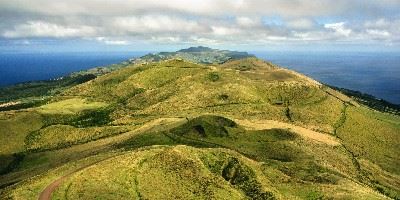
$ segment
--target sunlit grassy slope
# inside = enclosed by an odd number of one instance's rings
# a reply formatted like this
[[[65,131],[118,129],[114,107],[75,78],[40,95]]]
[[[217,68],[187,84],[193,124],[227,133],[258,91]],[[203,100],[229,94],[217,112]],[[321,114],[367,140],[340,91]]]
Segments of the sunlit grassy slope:
[[[0,112],[0,134],[1,186],[11,185],[2,189],[2,197],[14,199],[36,199],[41,191],[56,178],[89,164],[96,163],[71,174],[53,194],[54,199],[125,199],[129,198],[158,199],[332,199],[369,199],[400,198],[399,143],[400,117],[374,111],[358,104],[351,99],[303,75],[255,58],[247,58],[218,64],[198,64],[180,59],[175,59],[131,65],[66,90],[54,97],[44,106],[17,111]]]

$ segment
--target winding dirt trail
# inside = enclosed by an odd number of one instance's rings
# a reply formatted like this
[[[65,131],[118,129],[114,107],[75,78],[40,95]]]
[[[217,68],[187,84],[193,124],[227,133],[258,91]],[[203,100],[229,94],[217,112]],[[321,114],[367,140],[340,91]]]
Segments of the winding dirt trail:
[[[332,136],[314,131],[301,127],[295,125],[277,121],[269,120],[261,120],[255,121],[242,120],[234,119],[234,120],[248,129],[266,129],[279,128],[290,129],[304,137],[307,138],[330,145],[336,146],[341,144],[339,140]],[[116,156],[111,156],[81,167],[72,171],[67,174],[60,177],[49,184],[40,194],[38,200],[51,200],[52,193],[69,177],[75,173],[92,166],[101,162],[108,159],[115,157]],[[151,128],[155,124],[151,123],[145,126],[138,128],[146,130]],[[156,124],[159,123],[159,120],[155,120]]]
[[[102,141],[106,141],[106,143],[100,145],[107,145],[113,143],[120,142],[128,139],[134,135],[141,133],[148,130],[157,125],[166,123],[170,123],[172,124],[183,120],[185,119],[177,118],[160,118],[149,122],[134,130],[123,134],[101,140]],[[81,167],[72,171],[67,174],[60,177],[49,184],[40,194],[38,198],[40,200],[50,200],[51,198],[52,193],[62,184],[64,180],[71,176],[75,173],[84,169],[92,166],[98,163],[111,158],[115,157],[116,156],[111,156]],[[100,140],[96,141],[93,142],[99,142]]]
[[[71,176],[75,173],[82,170],[92,166],[99,163],[103,161],[114,157],[115,156],[111,156],[104,159],[102,159],[93,163],[86,165],[72,171],[67,174],[62,176],[51,183],[40,193],[38,200],[51,200],[51,196],[54,191],[62,184],[64,180]]]
[[[40,193],[39,200],[50,200],[51,198],[52,192],[59,187],[59,185],[69,176],[73,174],[71,172],[70,174],[60,177],[60,178],[53,182],[49,185]]]

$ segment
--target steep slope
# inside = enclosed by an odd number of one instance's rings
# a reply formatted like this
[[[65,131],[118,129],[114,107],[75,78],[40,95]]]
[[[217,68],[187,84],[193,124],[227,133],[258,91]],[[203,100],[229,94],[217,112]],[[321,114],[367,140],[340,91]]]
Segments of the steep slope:
[[[46,105],[17,112],[11,111],[1,113],[4,130],[22,132],[15,141],[25,140],[16,148],[9,148],[5,142],[0,149],[6,149],[1,158],[7,164],[3,170],[1,185],[22,181],[2,190],[3,197],[19,199],[36,199],[43,190],[60,176],[70,174],[53,193],[53,197],[60,199],[73,198],[125,198],[164,199],[168,198],[255,199],[331,199],[372,199],[399,198],[400,181],[398,168],[400,151],[399,147],[400,117],[374,111],[358,104],[348,97],[305,76],[258,59],[251,57],[239,60],[231,60],[222,64],[200,64],[178,58],[130,65],[71,88],[52,98]],[[32,116],[36,125],[27,130],[17,130],[24,123],[23,116]],[[185,50],[179,53],[197,52],[197,48]],[[41,176],[29,178],[37,174]]]

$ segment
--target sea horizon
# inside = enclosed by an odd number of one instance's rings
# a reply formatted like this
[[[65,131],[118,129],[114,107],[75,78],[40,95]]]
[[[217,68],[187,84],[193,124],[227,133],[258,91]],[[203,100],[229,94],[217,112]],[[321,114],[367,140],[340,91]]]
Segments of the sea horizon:
[[[269,61],[278,65],[304,74],[322,83],[338,87],[359,91],[396,104],[400,104],[400,55],[396,52],[350,52],[346,51],[342,52],[335,51],[331,52],[327,51],[269,51],[251,51],[248,52],[262,59]],[[129,59],[139,57],[152,52],[148,51],[115,51],[101,52],[97,51],[89,52],[74,52],[4,52],[0,53],[0,87],[5,87],[20,83],[35,81],[49,80],[64,76],[74,72],[107,65],[120,63]]]

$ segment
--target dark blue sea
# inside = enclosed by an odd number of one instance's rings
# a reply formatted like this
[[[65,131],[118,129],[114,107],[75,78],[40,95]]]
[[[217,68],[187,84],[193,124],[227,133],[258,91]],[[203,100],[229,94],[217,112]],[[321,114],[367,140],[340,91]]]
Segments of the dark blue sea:
[[[9,85],[22,82],[37,80],[46,80],[59,77],[73,72],[100,66],[118,63],[129,59],[130,58],[138,57],[147,53],[145,52],[87,52],[81,53],[70,52],[66,53],[0,53],[0,86]]]
[[[259,57],[285,67],[307,75],[323,83],[359,91],[370,94],[396,104],[400,104],[400,54],[392,53],[376,53],[332,52],[250,52]],[[45,80],[65,75],[72,72],[99,66],[122,62],[130,58],[143,56],[147,52],[134,52],[90,53],[86,52],[83,53],[0,53],[0,86],[4,86],[27,81],[40,80]]]
[[[396,104],[400,104],[400,53],[384,52],[375,53],[371,52],[364,52],[360,53],[352,52],[251,52],[259,57],[284,67],[297,71],[313,78],[320,82],[334,86],[360,91],[388,101]]]

